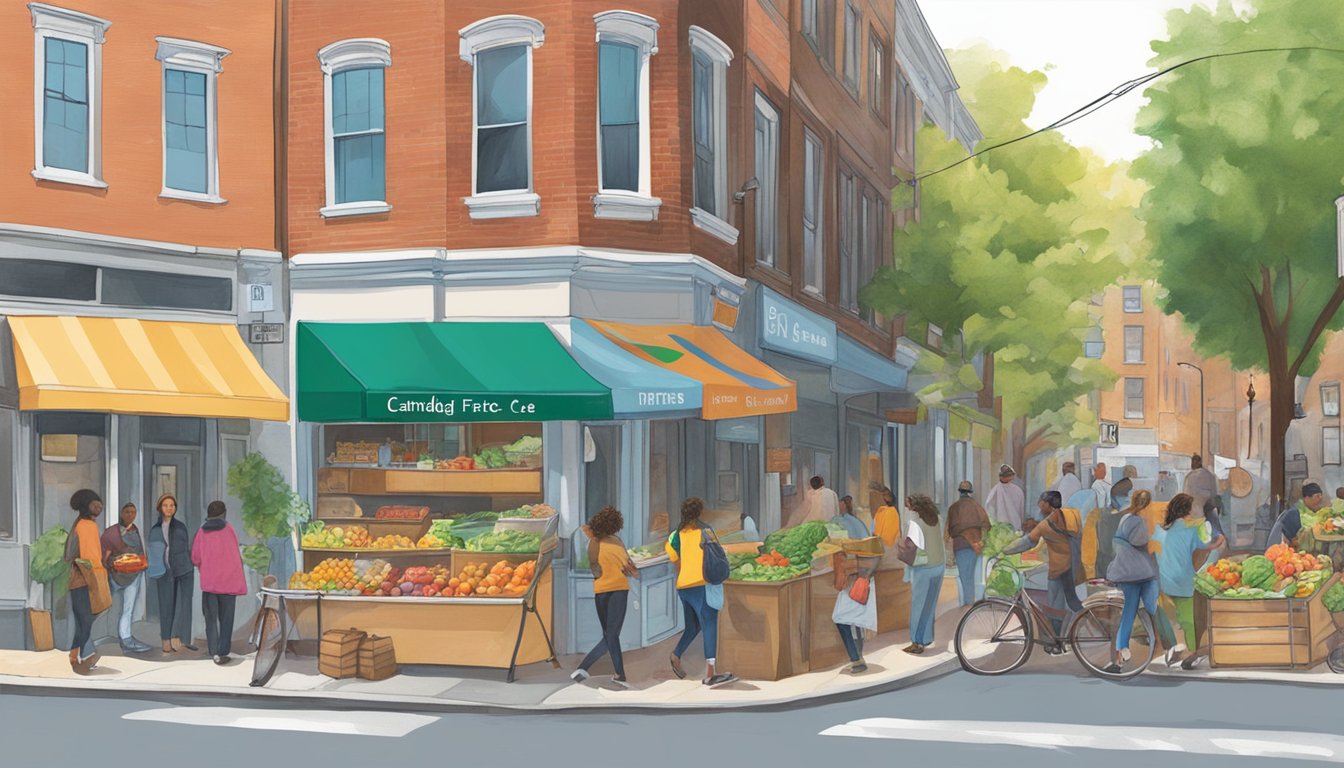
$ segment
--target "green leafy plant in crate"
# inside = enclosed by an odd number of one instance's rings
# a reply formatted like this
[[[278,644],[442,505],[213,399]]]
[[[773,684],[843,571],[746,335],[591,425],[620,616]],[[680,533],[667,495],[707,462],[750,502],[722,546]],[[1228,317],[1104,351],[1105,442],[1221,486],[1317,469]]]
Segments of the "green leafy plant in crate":
[[[228,469],[227,486],[230,494],[242,501],[242,528],[259,542],[241,547],[244,564],[262,576],[270,569],[273,553],[271,543],[286,539],[291,553],[297,548],[294,535],[311,517],[310,507],[288,484],[279,470],[259,453],[251,453]],[[290,574],[275,574],[284,582]]]

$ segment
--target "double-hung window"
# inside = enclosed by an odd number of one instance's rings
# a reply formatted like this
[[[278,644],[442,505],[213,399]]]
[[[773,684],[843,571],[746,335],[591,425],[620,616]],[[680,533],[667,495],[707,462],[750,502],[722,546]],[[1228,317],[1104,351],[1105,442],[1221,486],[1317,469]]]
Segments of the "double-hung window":
[[[895,144],[895,153],[913,163],[916,128],[916,105],[913,88],[903,73],[896,71],[894,81],[894,117],[895,125],[892,134]]]
[[[226,49],[192,41],[158,37],[156,57],[163,65],[163,179],[161,196],[222,204],[219,190],[216,79],[222,68],[222,59],[231,53]]]
[[[697,26],[691,26],[689,32],[692,58],[692,135],[694,154],[693,179],[693,206],[691,214],[693,224],[730,244],[736,244],[739,231],[728,223],[726,70],[732,58],[732,50],[715,36]]]
[[[863,204],[860,234],[861,242],[858,255],[857,281],[854,290],[854,308],[866,322],[872,324],[875,320],[875,315],[872,309],[863,307],[859,304],[858,293],[872,278],[882,257],[883,221],[883,208],[880,198],[875,189],[871,189],[862,196]]]
[[[756,258],[759,263],[776,267],[780,266],[778,258],[778,208],[779,112],[762,93],[757,91],[755,95],[754,120],[754,147],[755,175],[759,185],[755,198],[755,224]]]
[[[1339,426],[1327,426],[1322,428],[1322,465],[1341,465],[1341,431]]]
[[[860,13],[851,0],[846,0],[845,5],[843,48],[843,78],[846,85],[856,96],[859,89],[861,41],[859,37],[861,28]]]
[[[39,3],[29,3],[35,37],[35,106],[34,177],[41,180],[70,183],[103,188],[100,139],[101,77],[102,45],[111,22],[90,15]]]
[[[533,189],[532,136],[532,81],[533,51],[544,43],[544,26],[537,20],[521,16],[496,16],[475,23],[460,30],[460,58],[474,66],[473,127],[473,194],[464,200],[474,219],[532,216],[539,215],[540,198]]]
[[[859,215],[860,201],[858,191],[858,183],[852,170],[845,168],[840,172],[839,189],[839,246],[841,266],[841,306],[848,311],[857,311],[857,266],[859,243]]]
[[[317,53],[324,76],[324,115],[326,190],[326,205],[321,210],[321,216],[330,217],[389,212],[392,206],[386,201],[385,72],[391,65],[390,46],[385,41],[370,38],[340,41],[324,47]]]
[[[647,221],[657,220],[661,201],[651,195],[650,160],[649,69],[651,57],[658,52],[656,35],[660,25],[653,18],[629,11],[610,11],[594,15],[598,45],[598,150],[599,192],[593,199],[595,218]]]
[[[1329,417],[1336,417],[1340,416],[1340,384],[1337,382],[1331,382],[1321,385],[1320,390],[1322,409],[1322,415]]]
[[[885,84],[885,59],[886,55],[885,46],[880,38],[873,34],[870,38],[868,70],[868,98],[871,111],[885,123],[888,119],[887,102],[887,92]]]
[[[1124,363],[1129,364],[1143,363],[1144,359],[1144,330],[1142,326],[1124,326]]]
[[[801,0],[801,18],[800,31],[815,47],[817,44],[819,27],[818,20],[818,8],[819,0]]]
[[[824,178],[823,145],[820,139],[809,129],[804,128],[804,141],[802,241],[804,289],[820,297],[824,295],[824,258],[822,189]]]
[[[1124,415],[1125,419],[1142,420],[1145,416],[1144,387],[1146,381],[1142,378],[1125,378],[1124,383]]]
[[[1123,300],[1123,308],[1125,313],[1140,313],[1143,311],[1142,298],[1142,286],[1134,285],[1124,286],[1122,290]]]

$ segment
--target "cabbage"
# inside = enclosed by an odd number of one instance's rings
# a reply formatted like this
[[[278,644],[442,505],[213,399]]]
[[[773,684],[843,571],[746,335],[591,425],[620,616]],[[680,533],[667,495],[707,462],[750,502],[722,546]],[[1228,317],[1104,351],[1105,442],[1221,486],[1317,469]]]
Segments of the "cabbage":
[[[996,557],[1006,548],[1019,538],[1020,534],[1008,523],[995,523],[986,534],[983,541],[983,556],[987,558]]]

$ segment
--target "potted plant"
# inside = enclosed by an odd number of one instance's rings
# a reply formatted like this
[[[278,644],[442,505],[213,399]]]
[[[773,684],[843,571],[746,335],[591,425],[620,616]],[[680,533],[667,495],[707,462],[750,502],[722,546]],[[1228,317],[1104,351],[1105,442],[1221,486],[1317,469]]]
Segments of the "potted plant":
[[[68,533],[63,527],[58,526],[47,531],[36,540],[30,549],[29,573],[33,582],[45,589],[42,597],[30,600],[30,604],[43,604],[44,608],[30,608],[28,612],[35,651],[51,650],[54,646],[51,607],[57,599],[68,591],[69,565],[64,559],[65,545]]]
[[[297,543],[293,535],[310,517],[310,507],[293,490],[278,470],[259,453],[251,453],[227,470],[227,486],[230,494],[242,501],[242,528],[258,542],[242,547],[244,563],[261,577],[268,573],[277,577],[281,584],[286,584],[293,569]]]

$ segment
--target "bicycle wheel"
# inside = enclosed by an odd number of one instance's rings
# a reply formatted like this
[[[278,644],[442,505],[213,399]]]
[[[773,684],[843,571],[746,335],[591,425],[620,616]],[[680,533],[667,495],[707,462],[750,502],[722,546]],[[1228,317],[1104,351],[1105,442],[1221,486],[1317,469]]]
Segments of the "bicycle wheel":
[[[283,618],[278,611],[268,606],[263,608],[258,618],[258,639],[253,671],[250,687],[260,687],[266,685],[277,668],[284,649],[285,627]]]
[[[1019,668],[1029,659],[1033,646],[1031,619],[1021,605],[1007,600],[989,599],[975,603],[957,625],[955,640],[955,650],[963,669],[978,675],[1001,675]]]
[[[1115,661],[1115,643],[1123,611],[1123,604],[1119,602],[1106,602],[1087,606],[1076,616],[1069,629],[1069,641],[1081,665],[1091,674],[1108,679],[1124,680],[1132,678],[1145,670],[1155,654],[1155,637],[1152,619],[1146,611],[1140,610],[1135,620],[1130,641],[1131,658],[1119,672],[1108,672],[1107,668]]]

